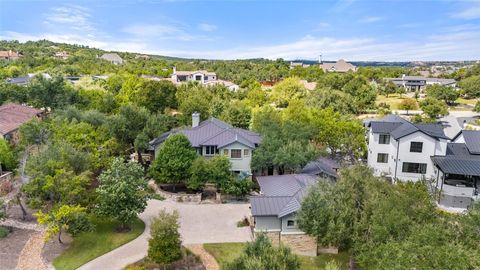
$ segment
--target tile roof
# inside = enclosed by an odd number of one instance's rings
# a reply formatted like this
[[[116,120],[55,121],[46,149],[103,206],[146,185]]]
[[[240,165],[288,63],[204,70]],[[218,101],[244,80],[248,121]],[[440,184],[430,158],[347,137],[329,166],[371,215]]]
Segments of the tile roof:
[[[391,135],[394,139],[398,139],[411,134],[415,132],[419,131],[427,135],[436,139],[449,139],[445,134],[443,130],[443,126],[440,124],[417,124],[411,123],[397,116],[390,115],[378,121],[372,121],[368,124],[372,129],[372,133],[386,133]]]
[[[156,145],[160,144],[168,138],[171,134],[180,133],[185,135],[189,140],[193,147],[199,147],[205,145],[209,145],[216,146],[220,148],[236,142],[240,143],[253,149],[261,142],[261,137],[259,134],[246,130],[232,127],[232,126],[222,121],[215,118],[211,118],[200,123],[199,126],[192,128],[188,128],[173,130],[163,134],[150,142],[150,149],[154,149]]]
[[[315,184],[317,181],[315,176],[307,174],[291,174],[287,175],[263,176],[257,178],[262,194],[261,196],[255,196],[251,197],[251,207],[253,216],[276,216],[280,218],[295,212],[301,208],[301,202],[306,194],[309,187]]]
[[[29,121],[36,116],[37,116],[43,112],[41,110],[22,105],[12,103],[8,103],[0,106],[0,134],[5,135],[11,132],[16,130],[24,123]]]

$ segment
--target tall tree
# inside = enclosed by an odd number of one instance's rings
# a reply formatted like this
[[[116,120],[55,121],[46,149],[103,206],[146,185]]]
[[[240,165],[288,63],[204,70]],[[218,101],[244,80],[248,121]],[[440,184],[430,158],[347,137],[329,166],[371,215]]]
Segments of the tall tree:
[[[459,96],[459,92],[454,88],[453,87],[436,84],[432,85],[428,85],[426,88],[426,92],[429,97],[431,97],[435,98],[439,100],[443,100],[445,103],[450,104],[454,103],[455,101]]]
[[[432,119],[436,119],[437,117],[441,117],[447,115],[448,115],[448,108],[446,104],[442,101],[441,101],[434,98],[428,97],[427,98],[420,102],[420,106],[424,113],[430,117]]]
[[[143,176],[143,171],[140,165],[132,162],[126,163],[121,158],[115,158],[112,162],[109,168],[103,172],[99,177],[99,186],[96,191],[98,197],[96,209],[98,214],[104,216],[113,218],[121,222],[123,229],[128,229],[129,224],[133,222],[139,213],[143,212],[146,208],[148,196],[146,192],[147,187],[147,183]]]
[[[193,162],[197,156],[196,152],[192,147],[187,137],[182,134],[175,134],[166,139],[159,147],[157,156],[150,169],[150,175],[159,183],[170,183],[175,184],[185,182],[190,176],[189,172]]]
[[[157,217],[152,219],[150,233],[151,237],[148,241],[149,248],[147,257],[152,261],[158,264],[169,264],[182,258],[180,233],[178,232],[179,226],[178,220],[179,216],[176,211],[171,214],[167,213],[165,210],[161,210]]]

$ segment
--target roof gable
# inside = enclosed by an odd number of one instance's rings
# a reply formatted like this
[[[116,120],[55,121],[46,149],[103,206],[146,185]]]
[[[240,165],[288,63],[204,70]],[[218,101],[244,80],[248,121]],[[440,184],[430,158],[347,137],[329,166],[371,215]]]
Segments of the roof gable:
[[[471,154],[480,154],[480,131],[472,130],[464,130],[462,131],[466,146]]]

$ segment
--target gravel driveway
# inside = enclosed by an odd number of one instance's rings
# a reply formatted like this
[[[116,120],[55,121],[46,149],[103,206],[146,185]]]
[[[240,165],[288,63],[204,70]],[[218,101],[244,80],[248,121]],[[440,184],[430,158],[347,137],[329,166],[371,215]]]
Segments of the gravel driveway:
[[[222,242],[245,242],[251,240],[251,233],[248,227],[237,228],[236,223],[250,214],[249,204],[189,204],[179,203],[167,200],[163,201],[154,200],[150,200],[145,211],[139,217],[146,222],[146,228],[144,233],[134,240],[116,249],[93,260],[79,268],[80,270],[95,269],[121,269],[128,264],[133,263],[145,257],[147,253],[150,224],[150,219],[156,216],[161,209],[166,209],[170,211],[178,210],[180,217],[180,230],[183,244],[217,243]]]

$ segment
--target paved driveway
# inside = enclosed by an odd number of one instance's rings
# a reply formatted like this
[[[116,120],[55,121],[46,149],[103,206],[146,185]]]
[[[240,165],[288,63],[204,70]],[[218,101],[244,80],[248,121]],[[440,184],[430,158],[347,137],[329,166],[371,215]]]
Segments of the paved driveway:
[[[146,228],[143,234],[134,240],[91,261],[78,269],[85,270],[90,269],[94,270],[101,269],[121,269],[128,264],[136,262],[146,256],[148,247],[148,242],[150,226],[150,219],[156,216],[161,209],[166,209],[170,211],[178,210],[180,217],[180,230],[183,244],[215,243],[224,242],[245,242],[251,240],[251,233],[249,227],[236,228],[237,222],[250,214],[249,204],[184,204],[166,200],[164,201],[150,200],[144,213],[140,214],[140,218],[146,223]]]

